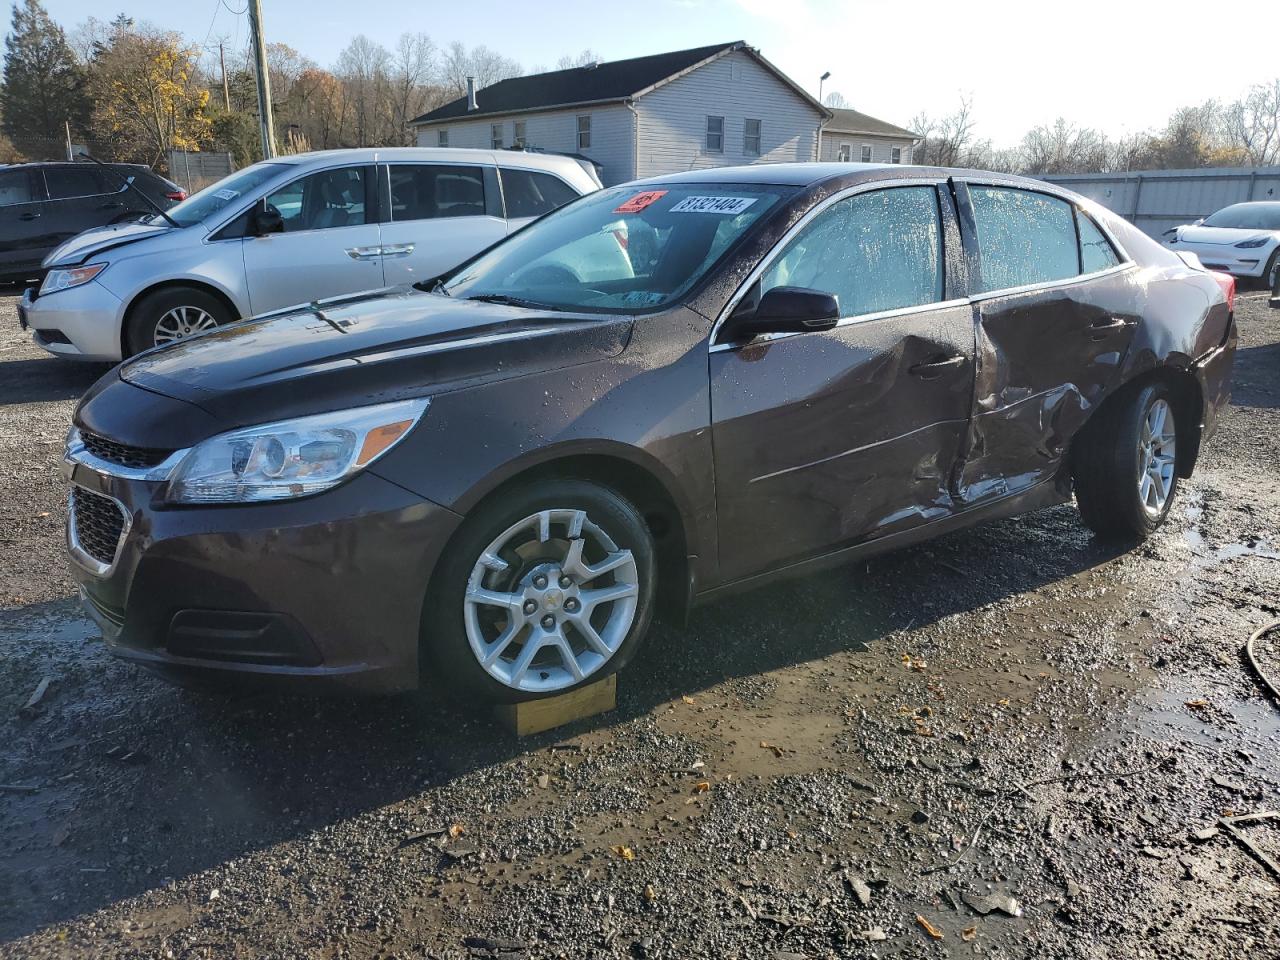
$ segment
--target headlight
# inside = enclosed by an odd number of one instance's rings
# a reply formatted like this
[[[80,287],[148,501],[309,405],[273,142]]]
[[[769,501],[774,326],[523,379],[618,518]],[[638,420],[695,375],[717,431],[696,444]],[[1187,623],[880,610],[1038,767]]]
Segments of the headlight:
[[[51,269],[47,274],[40,288],[41,294],[47,294],[79,286],[89,282],[97,276],[108,266],[104,263],[95,263],[81,266]]]
[[[179,464],[170,481],[167,496],[171,503],[250,503],[308,496],[335,487],[386,453],[408,433],[428,407],[429,397],[322,414],[246,428],[215,436],[196,445]]]
[[[1234,245],[1237,248],[1251,249],[1263,246],[1272,240],[1269,236],[1258,236],[1238,243]]]

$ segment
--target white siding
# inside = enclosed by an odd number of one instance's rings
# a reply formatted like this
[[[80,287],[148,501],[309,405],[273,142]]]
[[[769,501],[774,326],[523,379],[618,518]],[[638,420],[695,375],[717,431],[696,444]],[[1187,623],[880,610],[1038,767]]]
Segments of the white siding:
[[[634,179],[633,114],[620,104],[538,113],[498,115],[472,119],[464,118],[418,129],[418,146],[438,147],[438,130],[448,129],[448,147],[453,148],[489,149],[491,145],[491,124],[501,123],[504,146],[512,146],[514,136],[514,122],[525,122],[525,139],[528,146],[561,153],[580,153],[603,165],[601,176],[606,186]],[[577,116],[591,116],[591,148],[578,149]]]
[[[891,148],[897,146],[901,148],[901,163],[911,163],[911,139],[897,139],[824,131],[822,137],[822,160],[827,161],[838,161],[840,147],[846,144],[849,148],[849,159],[855,163],[861,160],[862,145],[870,145],[872,149],[872,162],[881,163],[888,163],[892,161]]]
[[[762,162],[811,161],[815,156],[817,130],[820,122],[817,110],[748,54],[737,51],[657,88],[635,101],[639,120],[638,177],[657,176],[691,169]],[[706,151],[706,125],[707,115],[724,116],[724,152]],[[744,119],[761,119],[761,156],[747,155],[744,151]]]

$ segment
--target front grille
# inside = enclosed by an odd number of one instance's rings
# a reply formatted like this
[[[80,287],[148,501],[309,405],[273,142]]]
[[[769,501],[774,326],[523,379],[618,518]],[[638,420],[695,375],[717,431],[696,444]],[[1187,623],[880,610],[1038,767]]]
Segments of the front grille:
[[[109,565],[114,562],[120,539],[124,529],[125,517],[117,502],[79,487],[73,487],[70,506],[75,532],[75,539],[81,550],[99,563]]]
[[[163,462],[173,451],[129,446],[83,430],[80,437],[88,451],[100,459],[119,465],[132,468],[143,468],[156,466]]]

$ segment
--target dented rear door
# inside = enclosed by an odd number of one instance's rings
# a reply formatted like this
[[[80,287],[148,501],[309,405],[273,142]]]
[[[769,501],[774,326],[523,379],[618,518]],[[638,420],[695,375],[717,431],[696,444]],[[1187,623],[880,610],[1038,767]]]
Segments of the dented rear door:
[[[955,184],[969,258],[977,343],[973,415],[964,457],[957,473],[957,497],[967,506],[1012,494],[1057,475],[1071,440],[1092,410],[1119,381],[1121,366],[1140,317],[1142,297],[1120,252],[1088,216],[1062,197],[994,184]]]

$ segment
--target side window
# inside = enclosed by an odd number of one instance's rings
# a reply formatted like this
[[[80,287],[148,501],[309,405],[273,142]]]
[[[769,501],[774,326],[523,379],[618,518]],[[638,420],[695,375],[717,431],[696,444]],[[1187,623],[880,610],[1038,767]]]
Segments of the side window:
[[[578,194],[564,182],[549,174],[531,171],[501,168],[501,175],[508,218],[515,219],[541,216],[577,198]]]
[[[106,191],[95,169],[70,166],[53,166],[45,169],[45,178],[50,200],[67,199],[99,195]]]
[[[970,185],[968,189],[974,215],[981,263],[982,284],[980,293],[1069,278],[1079,274],[1079,261],[1072,207],[1064,200],[1031,191]]]
[[[445,165],[396,165],[389,166],[391,209],[391,220],[404,221],[453,217],[484,216],[486,211],[482,169],[478,167]]]
[[[1080,243],[1082,272],[1087,274],[1117,266],[1120,260],[1110,242],[1089,216],[1077,209],[1076,214]]]
[[[30,179],[26,169],[8,171],[0,171],[0,206],[32,202],[34,198],[31,189]]]
[[[317,172],[297,180],[268,196],[265,201],[281,213],[285,233],[366,224],[366,170],[362,166]]]
[[[839,201],[819,215],[800,232],[761,278],[761,294],[777,286],[795,286],[831,293],[838,298],[842,318],[939,302],[943,299],[942,241],[937,196],[933,186],[891,188],[861,194]]]

